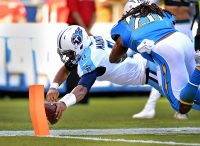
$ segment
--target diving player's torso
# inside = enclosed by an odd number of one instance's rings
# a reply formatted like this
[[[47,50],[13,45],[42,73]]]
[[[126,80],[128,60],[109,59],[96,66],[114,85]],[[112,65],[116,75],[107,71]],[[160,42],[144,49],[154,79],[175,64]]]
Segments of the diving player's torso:
[[[134,59],[129,57],[130,58],[125,59],[122,63],[117,64],[111,63],[109,61],[109,56],[111,51],[112,45],[106,40],[99,36],[100,37],[93,37],[92,40],[92,45],[84,51],[83,55],[82,55],[78,65],[78,73],[80,77],[85,74],[89,73],[100,67],[104,67],[106,70],[104,74],[98,77],[97,76],[97,80],[102,81],[110,81],[117,84],[124,85],[140,85],[145,83],[146,79],[145,70],[146,72],[146,65],[147,61],[143,58],[141,56]]]

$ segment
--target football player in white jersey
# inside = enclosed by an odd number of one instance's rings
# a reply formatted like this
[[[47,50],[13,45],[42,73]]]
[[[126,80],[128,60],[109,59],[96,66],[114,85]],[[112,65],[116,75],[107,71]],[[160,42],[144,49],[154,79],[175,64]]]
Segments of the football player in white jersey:
[[[111,51],[113,44],[100,36],[88,36],[85,30],[81,26],[73,25],[69,26],[59,34],[57,42],[58,42],[58,54],[60,55],[61,59],[64,64],[57,73],[51,85],[46,97],[47,101],[53,102],[57,101],[58,95],[59,97],[58,87],[65,81],[72,70],[77,67],[78,69],[78,74],[81,78],[78,84],[72,91],[72,92],[67,94],[57,102],[55,103],[57,107],[56,113],[59,120],[63,111],[67,108],[78,102],[84,98],[85,94],[89,91],[95,80],[104,81],[110,81],[110,82],[122,85],[143,85],[148,83],[157,88],[158,84],[156,77],[156,66],[152,63],[148,63],[146,59],[144,59],[140,56],[138,56],[134,59],[125,56],[121,63],[117,64],[111,64],[109,61],[109,55]]]

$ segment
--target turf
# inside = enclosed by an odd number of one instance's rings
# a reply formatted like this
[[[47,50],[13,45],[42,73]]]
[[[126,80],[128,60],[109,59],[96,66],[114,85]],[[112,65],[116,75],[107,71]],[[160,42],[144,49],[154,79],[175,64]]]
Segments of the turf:
[[[145,103],[147,98],[140,97],[136,98],[125,97],[117,98],[104,98],[91,98],[89,105],[85,105],[79,104],[66,110],[61,119],[56,125],[49,127],[52,129],[88,129],[92,128],[97,129],[106,128],[143,128],[176,127],[199,127],[200,119],[199,112],[192,110],[189,114],[190,117],[189,120],[177,120],[173,118],[174,112],[166,99],[162,98],[158,101],[156,111],[157,111],[155,119],[148,119],[144,120],[140,119],[131,119],[132,114],[139,112],[143,107]],[[32,130],[31,121],[29,115],[28,99],[16,99],[8,100],[1,99],[0,102],[0,130]],[[115,142],[93,141],[89,140],[65,139],[51,138],[33,137],[25,136],[18,136],[14,137],[0,137],[0,146],[7,145],[19,146],[24,145],[44,145],[53,146],[57,145],[61,146],[66,144],[75,146],[82,145],[90,145],[94,146],[103,145],[107,146],[108,145],[124,146],[129,145],[152,145],[150,144],[133,143]],[[105,138],[120,139],[135,139],[167,141],[183,142],[196,143],[200,143],[200,134],[186,134],[156,135],[104,135],[99,137]]]

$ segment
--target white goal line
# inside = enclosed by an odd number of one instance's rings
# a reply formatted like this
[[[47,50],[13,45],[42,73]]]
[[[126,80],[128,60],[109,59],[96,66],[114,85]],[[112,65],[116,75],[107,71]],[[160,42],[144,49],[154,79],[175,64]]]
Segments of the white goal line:
[[[108,129],[77,129],[71,130],[73,129],[67,130],[50,130],[50,136],[48,137],[54,138],[58,138],[77,139],[83,140],[102,141],[116,142],[135,143],[158,144],[165,145],[173,145],[200,146],[200,143],[186,143],[171,141],[167,141],[147,140],[143,140],[123,139],[103,138],[99,137],[89,137],[87,136],[92,136],[97,135],[95,136],[108,135],[121,135],[148,134],[162,135],[179,134],[200,134],[200,128],[198,127],[182,127],[180,128],[128,128]],[[30,130],[13,131],[9,130],[0,130],[0,136],[34,136],[34,131]]]
[[[89,135],[115,135],[138,134],[158,134],[162,135],[179,134],[200,134],[200,127],[181,127],[177,128],[126,128],[108,129],[78,129],[60,130],[50,130],[50,135],[53,136],[60,136],[64,135],[71,136],[79,136],[84,135],[82,136]],[[34,131],[30,130],[23,130],[19,131],[13,130],[15,131],[7,130],[0,130],[0,136],[34,136]]]

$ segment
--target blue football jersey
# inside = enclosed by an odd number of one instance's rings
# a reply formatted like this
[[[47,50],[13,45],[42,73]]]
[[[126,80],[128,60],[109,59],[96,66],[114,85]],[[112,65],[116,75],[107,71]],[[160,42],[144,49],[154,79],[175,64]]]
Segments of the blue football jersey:
[[[130,48],[134,51],[138,52],[137,50],[137,46],[145,39],[154,40],[152,41],[156,42],[168,34],[176,31],[173,27],[174,21],[175,23],[175,19],[172,15],[165,11],[164,14],[164,16],[162,17],[156,14],[152,14],[152,13],[145,17],[134,17],[130,16],[125,19],[120,21],[113,27],[111,31],[111,36],[113,40],[114,38],[115,40],[116,36],[120,36],[122,40],[122,45],[128,48]]]

